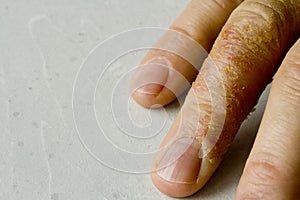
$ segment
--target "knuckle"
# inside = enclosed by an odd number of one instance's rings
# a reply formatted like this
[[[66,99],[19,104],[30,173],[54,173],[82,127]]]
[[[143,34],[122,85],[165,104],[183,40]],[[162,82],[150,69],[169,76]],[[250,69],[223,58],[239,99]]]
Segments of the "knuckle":
[[[287,24],[285,14],[286,7],[281,5],[281,8],[276,7],[274,1],[245,1],[237,10],[225,26],[221,34],[221,38],[224,40],[222,46],[226,46],[228,52],[236,51],[243,55],[240,61],[250,66],[255,65],[254,60],[259,60],[262,62],[274,65],[274,60],[270,54],[271,51],[273,55],[279,55],[285,44],[283,44],[283,36],[286,35],[283,31],[283,27]]]
[[[238,5],[243,1],[241,0],[231,0],[227,1],[219,0],[212,0],[211,2],[216,6],[223,10],[226,10],[231,9],[232,6],[236,7]]]
[[[281,188],[287,188],[291,187],[291,183],[298,181],[294,181],[298,177],[293,176],[291,172],[294,169],[290,166],[282,163],[281,164],[277,164],[271,161],[263,160],[248,160],[245,168],[243,174],[243,184],[244,190],[240,190],[239,199],[269,199],[275,195],[280,193],[277,192],[283,189]],[[271,154],[266,154],[264,153],[264,157],[270,157],[273,159],[277,159]]]
[[[285,23],[290,22],[291,19],[295,18],[294,14],[296,14],[296,9],[294,3],[290,0],[279,0],[281,1],[275,0],[249,0],[244,3],[248,6],[246,6],[245,10],[249,10],[264,18],[266,23],[274,24],[274,22],[281,23],[283,23],[283,25],[288,25]]]
[[[299,102],[300,98],[300,58],[294,58],[292,59],[287,59],[286,58],[285,63],[275,76],[274,79],[274,84],[278,87],[280,92],[284,95],[286,99],[297,100],[296,102]]]
[[[185,24],[181,24],[180,26],[178,25],[173,25],[169,28],[191,38],[197,40],[197,28],[193,25],[186,26]]]
[[[277,183],[281,181],[284,181],[284,176],[281,169],[277,166],[269,162],[265,161],[251,161],[247,163],[247,164],[243,174],[244,177],[247,181],[249,186],[247,192],[243,195],[246,196],[251,196],[260,199],[270,195],[276,188]]]
[[[300,38],[290,50],[287,55],[285,59],[286,64],[291,66],[291,68],[297,72],[299,75],[300,71]]]
[[[212,1],[214,4],[222,9],[226,9],[226,6],[224,5],[224,1],[216,0],[212,0]]]
[[[238,7],[238,14],[234,15],[235,20],[232,20],[232,24],[229,28],[234,28],[237,33],[233,38],[237,38],[237,42],[240,43],[247,48],[252,51],[255,56],[258,53],[267,57],[267,53],[271,50],[278,53],[281,50],[286,46],[285,38],[287,34],[285,30],[286,30],[287,26],[291,26],[292,21],[294,21],[290,19],[293,18],[291,12],[294,13],[292,8],[292,4],[288,1],[283,2],[276,0],[251,0],[243,2],[242,6]]]
[[[282,32],[280,27],[282,27],[284,23],[284,20],[280,12],[271,4],[267,4],[266,2],[262,1],[255,1],[253,2],[249,2],[250,5],[246,6],[244,9],[245,14],[253,17],[249,17],[249,21],[252,25],[249,30],[252,31],[256,32],[256,34],[261,35],[256,39],[257,45],[258,47],[263,49],[270,48],[270,43],[271,43],[275,46],[274,44],[276,44],[276,40],[280,39]]]
[[[275,20],[274,17],[280,17],[281,14],[278,12],[274,5],[273,1],[263,1],[265,0],[259,1],[256,0],[252,1],[246,1],[247,7],[246,5],[245,11],[254,12],[252,13],[263,18],[265,21],[266,22]]]
[[[252,180],[254,182],[253,183],[267,186],[277,180],[278,180],[278,178],[282,177],[282,173],[279,167],[266,161],[251,161],[247,163],[247,166],[244,173],[245,173],[246,177],[251,178],[248,180]]]

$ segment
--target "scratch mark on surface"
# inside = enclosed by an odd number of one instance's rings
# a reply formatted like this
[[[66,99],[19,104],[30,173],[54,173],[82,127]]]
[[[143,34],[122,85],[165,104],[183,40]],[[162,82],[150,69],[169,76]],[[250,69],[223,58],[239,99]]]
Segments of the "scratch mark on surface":
[[[8,188],[8,198],[12,200],[12,193],[14,181],[14,171],[15,171],[13,163],[14,151],[14,144],[11,137],[9,125],[10,114],[11,108],[9,100],[5,98],[8,98],[8,91],[7,80],[5,77],[5,72],[3,63],[0,67],[0,79],[1,85],[0,90],[1,92],[0,99],[3,103],[5,105],[4,108],[4,120],[2,126],[3,124],[3,142],[7,142],[9,143],[8,152],[8,163],[7,163],[10,167],[8,170],[8,179],[7,179],[9,183]]]
[[[59,114],[63,122],[63,125],[65,129],[67,126],[67,124],[64,117],[62,105],[60,103],[51,86],[47,77],[50,77],[48,73],[47,67],[47,63],[41,47],[40,48],[39,42],[34,38],[36,37],[33,30],[33,27],[36,22],[40,20],[47,20],[49,24],[51,24],[55,29],[63,34],[65,34],[63,32],[53,25],[52,25],[51,21],[52,20],[45,16],[37,16],[29,20],[28,25],[30,34],[32,38],[36,44],[38,50],[41,58],[42,60],[42,69],[43,79],[51,95],[51,96],[55,103],[58,109]]]
[[[49,127],[49,124],[47,122],[41,121],[40,123],[41,131],[40,129],[41,142],[44,153],[44,157],[46,161],[46,163],[48,174],[48,196],[49,200],[51,200],[52,188],[51,190],[52,186],[52,172],[51,167],[49,161],[49,157],[48,159],[47,153],[45,141],[44,129],[45,127]]]
[[[14,173],[15,169],[12,160],[13,162],[14,152],[13,154],[14,150],[14,146],[13,142],[10,142],[10,155],[9,155],[11,163],[10,174],[10,183],[9,198],[12,199],[14,186],[14,180],[15,178]]]

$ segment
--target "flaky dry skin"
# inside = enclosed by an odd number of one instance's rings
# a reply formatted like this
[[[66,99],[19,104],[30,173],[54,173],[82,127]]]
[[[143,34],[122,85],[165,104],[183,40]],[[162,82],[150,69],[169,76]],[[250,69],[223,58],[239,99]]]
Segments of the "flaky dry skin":
[[[203,160],[197,184],[179,184],[167,182],[155,174],[153,174],[152,178],[154,182],[162,192],[179,197],[190,195],[195,192],[206,183],[221,161],[224,154],[233,140],[240,126],[246,117],[255,105],[260,95],[266,86],[271,80],[287,50],[299,36],[300,20],[300,0],[261,0],[259,3],[253,0],[248,0],[241,4],[241,6],[234,11],[226,24],[223,28],[211,51],[210,56],[214,61],[222,77],[219,84],[224,84],[226,91],[226,117],[224,126],[219,139],[215,147]],[[215,76],[215,72],[206,61],[199,72],[208,79]],[[205,93],[205,89],[202,78],[198,77],[192,87],[199,95]],[[179,114],[165,141],[161,145],[165,145],[167,141],[174,137],[179,127],[178,123],[181,121]],[[211,125],[206,120],[208,116],[202,115],[199,121],[203,127],[207,127]],[[195,135],[206,135],[202,132],[207,129],[200,128]],[[210,109],[203,107],[204,111]]]
[[[222,157],[227,148],[232,141],[241,124],[257,102],[258,99],[265,87],[271,80],[287,50],[298,37],[300,24],[299,15],[293,14],[296,13],[295,7],[288,0],[284,1],[274,0],[270,1],[264,0],[259,3],[252,1],[246,1],[237,9],[234,12],[227,23],[222,30],[219,37],[216,41],[210,55],[223,75],[226,92],[227,115],[223,131],[216,147],[216,150],[211,153],[212,157]],[[293,2],[299,4],[300,1]]]

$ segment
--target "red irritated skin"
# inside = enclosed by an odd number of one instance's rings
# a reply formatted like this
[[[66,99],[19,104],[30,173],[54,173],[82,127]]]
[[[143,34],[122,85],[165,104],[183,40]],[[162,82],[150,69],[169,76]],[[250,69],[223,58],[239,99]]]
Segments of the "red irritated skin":
[[[158,155],[154,163],[155,171],[152,175],[153,182],[162,192],[175,197],[182,197],[190,195],[196,192],[206,183],[220,163],[223,156],[232,142],[241,124],[254,106],[265,87],[271,80],[285,54],[294,41],[299,37],[300,29],[300,0],[246,0],[232,13],[219,35],[210,53],[210,58],[205,61],[196,80],[193,85],[179,114],[165,139],[162,143],[161,148],[165,147],[162,154]],[[212,93],[217,96],[215,100],[225,98],[224,110],[226,114],[224,124],[220,132],[215,134],[219,136],[214,147],[204,156],[203,138],[209,136],[209,131],[218,120],[212,120],[213,100]],[[180,149],[184,149],[183,153],[179,157]],[[224,90],[220,89],[219,85],[223,86]],[[171,159],[177,155],[178,159]],[[208,60],[212,59],[214,65]]]

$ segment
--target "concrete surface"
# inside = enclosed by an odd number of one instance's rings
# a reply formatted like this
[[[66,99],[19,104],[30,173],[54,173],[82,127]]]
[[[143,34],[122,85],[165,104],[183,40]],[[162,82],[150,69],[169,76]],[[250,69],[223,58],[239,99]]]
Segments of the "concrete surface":
[[[0,137],[0,200],[40,200],[45,199],[60,200],[129,199],[171,199],[158,191],[151,183],[145,164],[151,163],[151,155],[144,160],[140,168],[137,158],[127,159],[107,149],[105,145],[97,141],[92,148],[101,154],[96,155],[89,151],[89,146],[85,146],[84,137],[89,136],[89,124],[83,124],[86,132],[76,129],[72,107],[72,95],[76,75],[82,64],[95,46],[114,34],[140,27],[167,27],[183,8],[187,1],[177,0],[128,1],[116,0],[111,1],[79,0],[43,0],[19,1],[1,0],[0,9]],[[105,120],[104,129],[107,138],[122,149],[132,152],[148,152],[155,151],[179,108],[178,103],[167,107],[165,111],[155,111],[151,114],[132,102],[128,104],[137,124],[148,124],[151,116],[161,117],[162,113],[167,114],[165,126],[153,137],[146,134],[143,140],[136,140],[141,135],[124,135],[114,123],[118,122],[125,127],[127,122],[117,113],[115,121],[110,121],[111,113],[107,108],[111,90],[115,89],[112,95],[116,95],[115,100],[127,95],[127,85],[116,82],[135,65],[147,50],[140,50],[119,59],[104,73],[96,92],[96,100],[95,113],[100,121]],[[246,159],[259,123],[266,99],[266,93],[255,111],[243,125],[235,141],[222,164],[204,189],[188,199],[232,199]],[[123,44],[115,41],[107,53],[117,51]],[[113,109],[123,109],[117,101]],[[99,71],[106,65],[99,64]],[[100,99],[106,99],[104,103]]]

